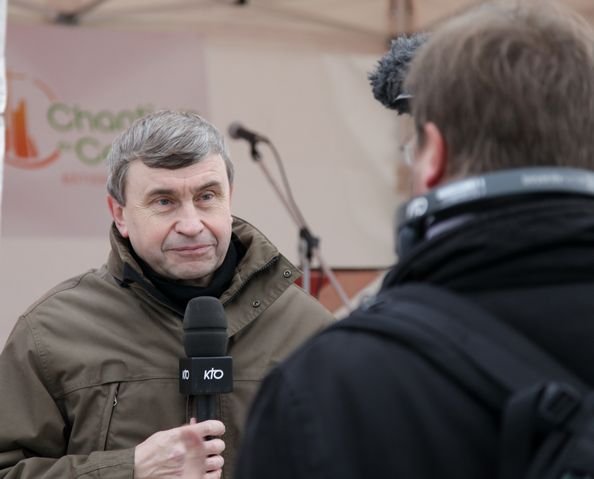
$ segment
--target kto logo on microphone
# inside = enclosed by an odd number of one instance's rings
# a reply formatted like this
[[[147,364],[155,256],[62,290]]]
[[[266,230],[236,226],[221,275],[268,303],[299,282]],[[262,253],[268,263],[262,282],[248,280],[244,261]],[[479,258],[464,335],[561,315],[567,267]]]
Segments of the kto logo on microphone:
[[[223,370],[219,369],[212,368],[209,370],[204,370],[204,375],[203,379],[206,380],[219,380],[223,378],[224,374]]]
[[[224,371],[220,369],[211,368],[203,371],[203,380],[221,380],[224,376]],[[190,369],[183,369],[181,372],[181,379],[185,381],[190,380]]]
[[[178,372],[180,393],[188,395],[213,394],[217,394],[229,392],[233,391],[233,378],[232,359],[229,355],[222,357],[193,357],[180,359]]]

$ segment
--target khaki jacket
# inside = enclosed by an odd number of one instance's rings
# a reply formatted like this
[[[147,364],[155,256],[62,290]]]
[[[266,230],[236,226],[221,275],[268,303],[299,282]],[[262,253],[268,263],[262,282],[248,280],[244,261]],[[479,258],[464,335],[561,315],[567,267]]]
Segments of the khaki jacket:
[[[139,283],[123,281],[124,267],[141,271],[122,240],[112,231],[112,251],[106,265],[64,282],[50,291],[19,318],[0,356],[0,478],[133,478],[134,447],[155,432],[179,426],[187,422],[187,398],[179,393],[178,359],[184,357],[182,315],[150,294]],[[308,337],[330,323],[333,316],[294,283],[300,273],[256,228],[236,218],[233,230],[247,249],[229,288],[221,297],[228,320],[229,352],[233,358],[234,392],[217,397],[220,417],[227,427],[224,478],[232,477],[237,447],[250,403],[264,375]]]

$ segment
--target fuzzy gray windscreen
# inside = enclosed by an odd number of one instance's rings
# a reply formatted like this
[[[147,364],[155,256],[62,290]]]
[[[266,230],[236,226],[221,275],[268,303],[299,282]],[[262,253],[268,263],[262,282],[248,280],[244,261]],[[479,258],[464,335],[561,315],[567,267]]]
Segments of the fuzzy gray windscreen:
[[[375,71],[369,74],[369,79],[371,84],[374,97],[388,108],[396,110],[400,113],[408,112],[408,101],[400,99],[397,100],[398,96],[407,93],[403,91],[403,84],[410,64],[417,50],[428,38],[428,34],[413,34],[400,36],[392,41],[390,50],[379,60]]]

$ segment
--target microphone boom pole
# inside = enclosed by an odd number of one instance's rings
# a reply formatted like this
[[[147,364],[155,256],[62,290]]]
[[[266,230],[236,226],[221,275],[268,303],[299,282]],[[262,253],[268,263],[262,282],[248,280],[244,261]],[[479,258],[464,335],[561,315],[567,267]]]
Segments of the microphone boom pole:
[[[298,228],[299,234],[299,254],[303,276],[303,289],[311,294],[311,270],[312,258],[316,260],[333,287],[347,311],[352,311],[350,300],[334,274],[322,257],[319,245],[319,238],[312,234],[293,196],[277,149],[267,137],[254,133],[237,123],[232,123],[229,128],[229,133],[232,139],[244,139],[250,143],[250,152],[253,160],[259,165],[268,181]],[[285,187],[286,195],[281,189],[265,164],[257,147],[258,142],[265,143],[271,150],[279,168]]]

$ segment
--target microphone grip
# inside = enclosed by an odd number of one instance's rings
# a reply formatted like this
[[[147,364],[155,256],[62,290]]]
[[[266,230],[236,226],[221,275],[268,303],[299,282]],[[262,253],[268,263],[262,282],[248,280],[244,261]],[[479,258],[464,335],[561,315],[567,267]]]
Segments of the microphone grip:
[[[218,394],[232,392],[233,388],[232,360],[230,356],[218,356],[214,357],[196,357],[180,358],[179,363],[180,392],[189,397],[188,411],[192,411],[192,416],[199,422],[210,419],[216,419],[216,398]]]
[[[216,419],[216,401],[215,395],[211,394],[207,394],[203,395],[198,395],[194,397],[195,419],[196,417],[197,422],[200,422],[211,419]]]

